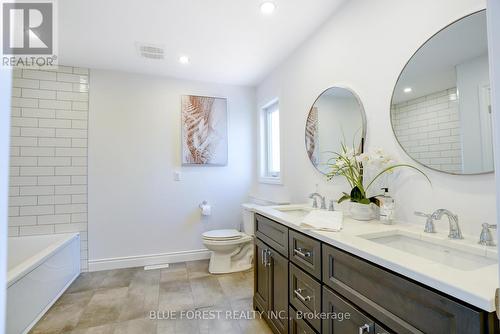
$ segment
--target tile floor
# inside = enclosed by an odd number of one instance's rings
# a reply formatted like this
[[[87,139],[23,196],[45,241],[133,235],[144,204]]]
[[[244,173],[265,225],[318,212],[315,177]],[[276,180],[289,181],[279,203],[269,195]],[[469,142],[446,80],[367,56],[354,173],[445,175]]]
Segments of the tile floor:
[[[30,332],[34,334],[64,333],[79,334],[120,334],[124,333],[139,334],[245,333],[267,334],[272,332],[262,319],[226,319],[226,311],[252,311],[253,271],[221,275],[209,275],[208,270],[208,261],[195,261],[175,264],[166,269],[146,271],[141,268],[123,269],[89,273],[83,273],[69,288]],[[150,311],[177,311],[177,317],[185,310],[210,311],[205,314],[221,315],[219,319],[209,320],[189,320],[185,319],[169,320],[149,320]],[[237,312],[237,316],[246,314]],[[192,316],[193,312],[184,314]]]

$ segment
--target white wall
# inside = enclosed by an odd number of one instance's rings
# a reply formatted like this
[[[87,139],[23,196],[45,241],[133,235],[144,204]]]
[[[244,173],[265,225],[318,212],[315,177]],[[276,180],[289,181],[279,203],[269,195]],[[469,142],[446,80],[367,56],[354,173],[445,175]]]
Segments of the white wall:
[[[396,142],[390,126],[390,103],[393,89],[402,68],[415,51],[433,34],[455,20],[485,7],[485,1],[470,0],[414,1],[386,0],[352,0],[346,2],[334,16],[310,39],[294,53],[259,85],[257,91],[258,107],[277,95],[280,99],[282,135],[282,173],[284,185],[280,186],[255,183],[251,193],[274,199],[290,200],[294,202],[304,202],[308,194],[315,189],[315,183],[319,184],[319,190],[331,198],[337,198],[342,190],[347,190],[341,181],[335,184],[326,182],[310,163],[304,148],[304,126],[309,108],[318,95],[326,88],[337,84],[350,87],[359,94],[367,115],[367,149],[381,147],[393,154],[400,161],[413,163]],[[409,171],[402,174],[396,186],[395,196],[398,202],[397,214],[400,219],[414,221],[423,226],[423,220],[413,216],[413,211],[418,210],[429,212],[441,207],[447,208],[459,214],[464,233],[472,233],[475,238],[479,236],[481,222],[495,222],[495,191],[493,174],[478,176],[453,176],[425,169],[433,183],[433,189],[419,176]],[[447,229],[447,222],[437,223],[437,229]]]
[[[11,77],[12,73],[10,69],[3,67],[0,70],[0,83],[3,88],[0,91],[0,333],[5,333],[6,278],[7,256],[7,227],[8,223],[7,219],[8,197],[9,152],[10,116]]]
[[[256,167],[253,143],[255,134],[255,91],[251,88],[202,83],[108,71],[91,70],[89,133],[89,247],[90,270],[119,265],[115,258],[144,257],[134,262],[128,262],[136,265],[145,263],[149,255],[201,250],[203,246],[200,233],[210,229],[223,228],[240,228],[240,204],[246,200]],[[182,94],[228,97],[229,161],[226,167],[180,167],[181,135],[180,103]],[[212,217],[201,218],[198,205],[205,199],[212,205]],[[182,171],[182,182],[174,181],[174,171]],[[172,259],[167,256],[157,261]]]

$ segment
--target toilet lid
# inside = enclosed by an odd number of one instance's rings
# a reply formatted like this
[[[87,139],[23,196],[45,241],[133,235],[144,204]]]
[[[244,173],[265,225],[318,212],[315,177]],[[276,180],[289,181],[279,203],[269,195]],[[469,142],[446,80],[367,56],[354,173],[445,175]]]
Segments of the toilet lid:
[[[242,236],[241,232],[238,231],[234,229],[222,229],[220,230],[216,230],[208,231],[202,234],[203,239],[220,240],[231,240],[240,239]]]

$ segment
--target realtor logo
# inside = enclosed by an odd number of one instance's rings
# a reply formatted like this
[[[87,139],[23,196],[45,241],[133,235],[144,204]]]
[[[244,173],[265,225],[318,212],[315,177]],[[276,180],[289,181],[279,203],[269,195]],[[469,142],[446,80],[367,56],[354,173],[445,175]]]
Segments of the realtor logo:
[[[41,1],[33,0],[30,2],[24,2],[20,1],[12,2],[2,2],[2,43],[3,57],[2,64],[8,66],[40,66],[53,65],[56,58],[54,54],[55,49],[54,44],[55,3],[51,0]]]

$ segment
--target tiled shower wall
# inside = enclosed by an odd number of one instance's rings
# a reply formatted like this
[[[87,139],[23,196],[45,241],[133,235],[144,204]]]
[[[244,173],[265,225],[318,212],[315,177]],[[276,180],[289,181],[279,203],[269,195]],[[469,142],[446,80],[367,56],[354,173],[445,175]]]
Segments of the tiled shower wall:
[[[87,132],[89,73],[88,69],[59,66],[57,70],[37,70],[19,69],[14,71],[12,99],[10,183],[9,204],[9,236],[17,236],[78,232],[81,236],[81,260],[82,270],[88,269],[87,234]]]
[[[462,172],[462,164],[460,120],[456,88],[452,88],[392,106],[392,121],[395,132],[403,148],[416,160],[430,167],[449,172]]]

